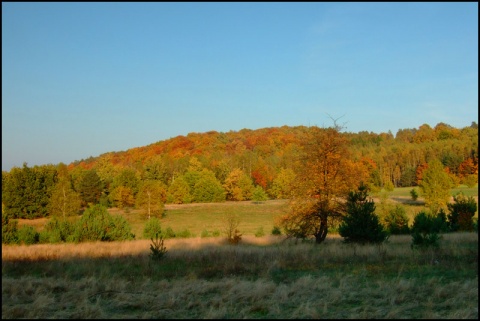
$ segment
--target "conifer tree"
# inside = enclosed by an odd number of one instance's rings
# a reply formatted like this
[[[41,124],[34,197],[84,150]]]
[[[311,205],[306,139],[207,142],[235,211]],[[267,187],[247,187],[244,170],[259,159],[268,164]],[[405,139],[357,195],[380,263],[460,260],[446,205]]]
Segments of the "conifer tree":
[[[363,244],[370,243],[380,243],[386,240],[388,234],[380,223],[378,217],[375,213],[375,205],[373,200],[368,198],[368,188],[363,184],[359,186],[358,191],[353,191],[349,193],[346,205],[346,214],[339,228],[339,234],[343,237],[345,242],[350,243],[359,243]]]

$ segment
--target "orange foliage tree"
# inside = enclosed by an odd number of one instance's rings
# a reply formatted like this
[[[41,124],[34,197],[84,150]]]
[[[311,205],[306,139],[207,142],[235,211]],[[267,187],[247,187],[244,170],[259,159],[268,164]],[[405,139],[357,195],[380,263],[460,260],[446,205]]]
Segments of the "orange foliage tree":
[[[345,136],[340,133],[340,128],[336,126],[328,129],[311,128],[311,135],[304,145],[304,153],[301,160],[302,168],[298,171],[296,181],[293,188],[293,196],[290,202],[290,209],[289,213],[280,218],[279,224],[283,227],[287,235],[302,238],[313,235],[317,244],[323,242],[327,236],[329,224],[343,216],[345,200],[349,191],[353,190],[368,178],[368,172],[360,161],[356,163],[349,159],[348,141]]]

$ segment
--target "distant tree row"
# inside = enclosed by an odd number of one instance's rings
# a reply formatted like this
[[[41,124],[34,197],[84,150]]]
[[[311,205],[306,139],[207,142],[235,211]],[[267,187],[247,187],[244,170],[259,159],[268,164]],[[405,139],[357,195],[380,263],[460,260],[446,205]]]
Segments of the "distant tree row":
[[[25,163],[22,168],[14,167],[8,172],[2,171],[2,210],[12,218],[33,218],[51,215],[63,217],[77,213],[91,204],[101,204],[107,207],[129,208],[134,207],[141,208],[150,216],[161,212],[165,203],[215,202],[250,200],[270,198],[291,199],[294,186],[307,178],[317,179],[321,174],[314,172],[304,172],[305,162],[310,162],[305,157],[308,150],[328,143],[329,129],[302,126],[292,127],[283,127],[223,132],[193,133],[122,152],[110,153],[70,164],[46,165],[30,167]],[[478,181],[478,128],[476,124],[460,129],[441,123],[433,128],[425,124],[416,129],[400,129],[394,138],[391,133],[337,133],[344,149],[340,155],[338,171],[354,173],[358,183],[360,176],[371,191],[402,186],[416,186],[426,179],[424,175],[432,161],[436,160],[445,173],[449,185],[454,186],[460,183],[473,187]]]

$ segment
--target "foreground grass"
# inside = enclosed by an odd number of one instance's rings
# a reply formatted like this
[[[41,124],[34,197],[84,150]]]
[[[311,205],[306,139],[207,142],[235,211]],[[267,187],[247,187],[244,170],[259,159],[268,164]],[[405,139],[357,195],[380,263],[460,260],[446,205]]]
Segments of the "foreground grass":
[[[387,244],[379,246],[355,246],[343,244],[338,236],[331,235],[319,246],[271,236],[262,238],[244,237],[239,246],[225,244],[222,238],[169,239],[165,241],[168,252],[162,261],[154,262],[148,257],[150,241],[142,240],[127,242],[17,246],[2,246],[2,318],[473,318],[478,319],[478,233],[455,233],[443,235],[439,250],[415,251],[410,249],[411,236],[392,236]]]

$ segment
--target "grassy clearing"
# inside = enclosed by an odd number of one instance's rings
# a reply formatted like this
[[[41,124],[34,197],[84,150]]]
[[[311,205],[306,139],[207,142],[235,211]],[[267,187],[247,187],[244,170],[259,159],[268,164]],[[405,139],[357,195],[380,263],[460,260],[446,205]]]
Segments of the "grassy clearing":
[[[271,200],[266,202],[256,203],[251,201],[235,202],[183,204],[182,205],[170,204],[165,205],[165,213],[161,218],[162,228],[170,227],[176,232],[187,230],[191,232],[192,236],[197,237],[201,236],[202,231],[207,231],[211,237],[213,231],[218,231],[223,236],[224,224],[223,218],[226,214],[231,213],[238,215],[241,221],[239,227],[239,229],[243,235],[254,235],[258,228],[262,227],[266,235],[270,234],[273,228],[275,218],[285,212],[287,200]],[[123,215],[131,225],[136,238],[139,239],[143,237],[143,230],[148,217],[138,210],[133,210],[128,213],[115,209],[110,209],[109,213]]]
[[[459,185],[459,186],[455,188],[450,190],[450,195],[455,196],[458,192],[462,192],[467,196],[477,196],[478,198],[478,184],[474,187],[470,188],[468,186],[464,185]],[[416,189],[419,195],[421,194],[419,187],[399,187],[390,192],[388,192],[389,196],[398,197],[404,197],[411,198],[410,192],[412,189]]]
[[[443,235],[439,249],[421,252],[410,250],[411,236],[392,236],[387,244],[380,246],[356,246],[343,244],[340,237],[332,235],[320,246],[271,236],[260,238],[245,236],[239,246],[227,245],[219,238],[168,239],[164,242],[169,252],[161,262],[153,262],[148,258],[149,241],[141,240],[126,242],[17,246],[2,246],[2,318],[333,318],[478,318],[478,233],[456,233]]]

